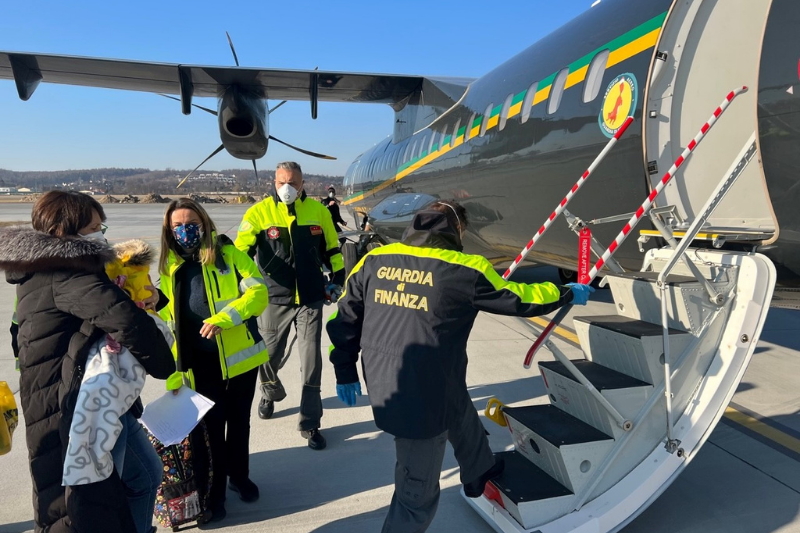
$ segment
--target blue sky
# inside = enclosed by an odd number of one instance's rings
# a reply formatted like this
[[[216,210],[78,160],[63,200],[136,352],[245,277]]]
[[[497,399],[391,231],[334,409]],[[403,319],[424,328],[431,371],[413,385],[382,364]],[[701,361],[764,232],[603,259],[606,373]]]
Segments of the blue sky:
[[[226,9],[220,1],[170,2],[143,0],[135,2],[36,0],[5,3],[0,21],[0,50],[37,52],[201,65],[234,65],[224,31],[231,34],[241,66],[304,69],[479,77],[590,7],[592,0],[506,0],[497,3],[469,0],[454,4],[416,1],[291,1],[229,2]],[[181,114],[179,104],[153,94],[42,84],[28,102],[19,101],[13,81],[0,81],[0,168],[15,170],[53,170],[102,167],[193,168],[220,144],[216,118],[197,110],[187,117]],[[278,161],[294,159],[309,173],[341,175],[355,156],[390,134],[393,111],[387,105],[319,103],[319,119],[312,121],[308,102],[290,102],[270,116],[270,133],[292,144],[338,157],[332,162],[310,158],[272,142],[259,167],[272,169]],[[210,170],[251,167],[249,162],[235,159],[223,151],[202,168]],[[210,99],[195,99],[198,104],[216,108],[216,103]]]

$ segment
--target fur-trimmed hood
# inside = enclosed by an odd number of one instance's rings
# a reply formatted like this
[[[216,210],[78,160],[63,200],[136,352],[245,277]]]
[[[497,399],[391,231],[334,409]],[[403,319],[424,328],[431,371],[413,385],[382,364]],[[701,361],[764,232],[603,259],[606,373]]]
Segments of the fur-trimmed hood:
[[[115,258],[115,253],[107,243],[79,237],[67,237],[61,238],[30,229],[20,228],[13,228],[0,231],[0,269],[12,273],[25,273],[65,271],[102,271],[107,263]],[[8,276],[10,282],[12,276]]]

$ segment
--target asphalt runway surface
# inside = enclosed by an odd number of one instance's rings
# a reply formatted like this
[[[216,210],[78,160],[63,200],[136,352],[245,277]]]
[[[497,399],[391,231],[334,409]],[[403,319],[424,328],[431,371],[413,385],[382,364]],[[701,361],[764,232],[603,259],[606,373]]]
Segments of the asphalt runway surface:
[[[800,403],[800,344],[798,310],[771,309],[758,348],[728,412],[699,453],[673,485],[623,531],[627,533],[743,533],[800,532],[800,417],[797,410]],[[347,408],[336,397],[333,369],[326,360],[323,371],[322,394],[325,412],[322,431],[329,444],[324,451],[311,451],[296,429],[301,384],[298,358],[293,354],[280,374],[289,396],[277,405],[273,419],[259,420],[254,402],[251,420],[251,478],[260,487],[261,499],[253,504],[243,503],[229,490],[226,519],[212,528],[232,532],[279,531],[286,533],[379,532],[392,495],[394,471],[394,442],[374,425],[367,397],[359,397],[357,407]],[[472,399],[480,414],[491,396],[513,406],[547,403],[537,366],[525,371],[521,362],[533,339],[546,323],[546,317],[530,321],[480,314],[470,338],[468,382]],[[30,477],[22,422],[10,453],[0,458],[0,533],[19,533],[33,531]],[[441,478],[442,493],[438,513],[429,531],[458,531],[462,533],[487,533],[494,531],[462,499],[457,464],[448,446]],[[139,237],[157,247],[165,205],[107,205],[109,242],[113,243]],[[0,380],[7,380],[15,393],[19,388],[8,334],[15,288],[0,282]],[[247,206],[205,205],[220,231],[233,236]],[[610,291],[601,289],[586,307],[573,309],[573,315],[600,315],[614,312]],[[581,358],[569,316],[553,340],[570,358]],[[29,221],[31,204],[0,204],[0,222]],[[557,281],[555,269],[546,267],[521,268],[515,281]],[[484,419],[493,450],[509,449],[512,440],[506,430]],[[163,382],[148,378],[142,399],[147,403],[164,393]],[[552,356],[543,349],[539,360],[552,360]],[[327,353],[328,339],[323,332],[323,354]],[[334,310],[334,306],[325,307],[325,318]]]

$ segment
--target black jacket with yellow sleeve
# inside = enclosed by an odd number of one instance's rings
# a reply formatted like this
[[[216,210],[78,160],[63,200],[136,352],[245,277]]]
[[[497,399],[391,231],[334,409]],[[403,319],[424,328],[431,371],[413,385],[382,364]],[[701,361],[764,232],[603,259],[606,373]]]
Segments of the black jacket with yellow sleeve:
[[[504,315],[533,316],[549,313],[572,300],[572,292],[566,287],[558,287],[551,283],[525,284],[504,281],[484,257],[461,253],[457,232],[448,225],[445,215],[436,211],[425,211],[417,214],[402,242],[374,249],[360,261],[349,276],[337,311],[327,323],[327,330],[332,343],[330,355],[339,385],[359,381],[356,364],[361,351],[364,376],[377,427],[398,437],[419,439],[430,438],[445,431],[447,427],[448,402],[466,390],[467,341],[477,313],[481,311]]]
[[[308,304],[320,301],[325,297],[325,281],[322,271],[323,264],[333,273],[331,282],[342,286],[344,282],[344,265],[337,236],[329,210],[319,202],[308,197],[303,191],[301,196],[288,206],[272,197],[265,199],[247,210],[239,227],[234,246],[254,257],[268,287],[270,305]]]

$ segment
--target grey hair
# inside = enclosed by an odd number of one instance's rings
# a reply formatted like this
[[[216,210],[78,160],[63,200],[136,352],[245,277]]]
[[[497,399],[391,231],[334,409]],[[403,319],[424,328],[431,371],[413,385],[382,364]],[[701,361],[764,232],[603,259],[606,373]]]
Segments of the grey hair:
[[[296,171],[302,174],[302,170],[299,164],[293,161],[286,161],[277,164],[276,170],[281,169],[292,171]]]

